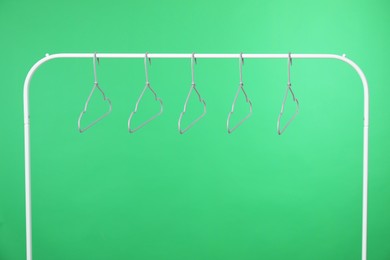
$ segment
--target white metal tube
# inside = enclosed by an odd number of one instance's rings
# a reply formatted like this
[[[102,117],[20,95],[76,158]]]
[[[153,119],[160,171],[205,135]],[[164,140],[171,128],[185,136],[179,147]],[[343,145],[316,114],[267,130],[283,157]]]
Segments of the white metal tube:
[[[364,108],[363,131],[363,180],[362,201],[363,199],[362,206],[362,260],[367,260],[367,241],[368,219],[368,163],[369,141],[369,89],[367,80],[363,72],[356,63],[344,57],[342,60],[349,64],[356,70],[360,77],[362,81],[364,92]]]
[[[57,54],[48,55],[36,63],[43,63],[49,60],[59,58],[93,58],[95,53],[61,53]],[[332,54],[291,54],[291,58],[310,59],[310,58],[321,59],[325,58],[328,59],[341,59],[339,60],[347,59],[343,56]],[[144,58],[146,54],[142,53],[97,53],[97,58]],[[248,54],[243,53],[242,56],[245,59],[288,59],[288,54]],[[194,56],[197,59],[216,59],[231,58],[238,59],[241,57],[240,54],[205,54],[195,53]],[[164,59],[171,58],[175,59],[180,58],[186,58],[191,59],[193,54],[176,54],[170,53],[166,54],[152,53],[148,53],[148,58],[162,58]]]
[[[24,84],[23,98],[24,100],[24,130],[25,152],[25,199],[26,221],[26,260],[32,260],[32,224],[31,201],[31,163],[30,138],[29,94],[30,82],[35,71],[44,63],[52,59],[61,58],[93,58],[95,53],[65,53],[61,54],[48,55],[40,60],[31,68],[26,77]],[[360,77],[363,85],[364,96],[363,153],[363,182],[362,225],[362,260],[367,260],[367,228],[368,208],[368,174],[369,130],[369,89],[367,80],[361,69],[352,61],[343,55],[325,54],[291,54],[291,58],[296,59],[335,59],[343,61],[349,64],[356,70]],[[249,59],[287,59],[289,54],[242,54],[242,58]],[[98,53],[96,58],[145,58],[145,53],[132,53],[114,54]],[[201,59],[241,58],[240,54],[195,54],[194,58]],[[147,57],[154,58],[193,58],[192,54],[154,54],[150,53]]]

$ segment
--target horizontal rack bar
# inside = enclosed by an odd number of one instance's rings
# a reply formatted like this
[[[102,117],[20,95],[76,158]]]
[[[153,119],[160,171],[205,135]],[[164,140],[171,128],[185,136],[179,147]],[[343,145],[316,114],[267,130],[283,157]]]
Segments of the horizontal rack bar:
[[[97,58],[145,58],[145,53],[97,53]],[[335,59],[341,59],[345,58],[345,54],[341,55],[343,56],[332,54],[291,54],[291,58],[308,59],[314,58]],[[288,54],[248,54],[243,53],[242,57],[246,59],[283,59],[288,58]],[[208,54],[194,53],[194,57],[198,59],[218,59],[241,58],[240,54]],[[52,55],[46,54],[46,57],[57,58],[94,58],[94,53],[85,54],[79,53],[61,53],[59,54],[54,54]],[[192,54],[159,53],[148,53],[148,58],[192,58]]]

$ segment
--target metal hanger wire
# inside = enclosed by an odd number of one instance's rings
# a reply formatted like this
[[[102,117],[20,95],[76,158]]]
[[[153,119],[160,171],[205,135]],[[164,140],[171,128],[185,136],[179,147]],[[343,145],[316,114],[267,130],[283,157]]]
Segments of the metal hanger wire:
[[[292,62],[291,53],[288,53],[288,81],[287,86],[283,100],[281,109],[277,122],[277,131],[280,136],[292,122],[296,117],[299,111],[299,102],[297,98],[296,98],[291,86],[291,75],[290,68],[292,64]],[[296,104],[296,109],[294,114],[285,125],[281,130],[280,127],[280,123],[284,110],[285,105],[289,91],[291,93],[293,100]]]
[[[192,53],[191,62],[192,82],[191,86],[186,99],[183,110],[180,115],[178,122],[178,129],[181,135],[182,134],[183,134],[193,127],[202,117],[204,117],[207,112],[206,102],[204,101],[196,87],[194,75],[194,66],[196,63],[195,53]],[[193,121],[184,129],[182,129],[181,124],[182,119],[184,115],[186,112],[189,99],[192,93],[194,90],[198,97],[199,101],[199,102],[203,103],[203,111],[202,115],[201,115]]]
[[[148,62],[151,66],[151,60],[148,56],[148,53],[145,53],[144,64],[146,81],[145,86],[140,95],[136,103],[135,108],[131,113],[128,120],[128,132],[133,133],[140,129],[152,121],[163,113],[163,103],[162,99],[157,96],[157,94],[151,86],[149,81],[148,64]],[[156,114],[135,128],[131,129],[131,123],[133,116],[137,113],[140,101],[141,101],[147,89],[151,91],[154,96],[155,100],[159,102],[160,104],[160,111]]]
[[[244,60],[242,56],[242,53],[240,53],[239,67],[240,77],[240,83],[233,102],[231,110],[228,115],[227,122],[227,129],[229,134],[233,132],[252,115],[252,104],[244,88],[243,78],[242,73],[242,69],[244,62]],[[231,129],[230,124],[230,120],[233,113],[234,113],[235,107],[240,91],[244,94],[246,101],[249,105],[249,113],[238,123],[233,127]]]
[[[80,114],[78,120],[78,129],[80,133],[82,133],[87,130],[111,113],[112,109],[112,105],[110,100],[105,94],[99,85],[98,80],[97,74],[96,63],[100,63],[98,57],[97,59],[97,54],[95,51],[93,59],[94,77],[94,85],[88,97],[83,110]],[[103,97],[103,100],[108,102],[109,104],[109,110],[104,114],[87,126],[83,128],[81,126],[81,121],[83,117],[83,116],[86,112],[91,98],[96,89],[100,91]]]

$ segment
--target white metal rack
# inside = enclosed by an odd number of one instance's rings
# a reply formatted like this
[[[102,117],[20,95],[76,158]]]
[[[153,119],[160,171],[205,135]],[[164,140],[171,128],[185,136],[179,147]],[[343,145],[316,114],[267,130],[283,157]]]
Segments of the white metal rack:
[[[363,142],[363,184],[362,190],[363,194],[362,203],[362,260],[367,260],[367,228],[368,194],[368,166],[369,114],[369,89],[367,80],[363,72],[358,65],[344,55],[324,54],[163,54],[151,53],[147,56],[154,59],[167,58],[173,59],[180,58],[192,59],[190,58],[203,59],[217,59],[232,58],[239,59],[239,58],[250,59],[334,59],[342,61],[350,65],[357,72],[361,79],[363,87],[364,97]],[[44,63],[52,59],[67,58],[141,58],[145,58],[145,54],[141,53],[132,53],[114,54],[102,53],[98,54],[90,53],[65,53],[61,54],[47,55],[32,66],[27,75],[24,84],[23,101],[24,99],[24,132],[25,154],[25,191],[26,237],[26,260],[32,260],[32,231],[31,198],[31,163],[30,140],[30,124],[29,99],[30,81],[35,71]]]

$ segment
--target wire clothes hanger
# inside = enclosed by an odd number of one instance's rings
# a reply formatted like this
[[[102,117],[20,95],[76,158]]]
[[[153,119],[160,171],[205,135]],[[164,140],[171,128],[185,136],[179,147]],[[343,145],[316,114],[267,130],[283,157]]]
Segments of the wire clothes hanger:
[[[281,110],[277,121],[277,131],[280,136],[292,122],[295,118],[297,115],[299,111],[299,102],[294,93],[291,87],[291,81],[290,76],[291,78],[290,68],[292,64],[292,62],[291,53],[288,53],[288,81],[287,86],[282,104]],[[284,111],[284,107],[287,99],[288,93],[289,92],[290,92],[292,96],[293,100],[296,104],[296,109],[294,114],[285,125],[281,130],[280,127],[280,122]]]
[[[78,129],[80,133],[82,133],[87,130],[94,125],[111,113],[112,109],[112,105],[110,99],[108,98],[100,87],[98,83],[97,73],[96,68],[96,62],[100,64],[98,57],[97,59],[97,54],[95,51],[93,59],[94,75],[94,86],[88,97],[83,110],[80,115],[78,119]],[[83,116],[86,112],[91,98],[96,89],[100,91],[103,97],[103,100],[108,102],[109,104],[109,109],[108,111],[93,122],[87,126],[83,128],[81,126],[81,121],[83,117]]]
[[[192,53],[191,62],[192,80],[192,84],[187,96],[182,113],[180,115],[178,122],[178,129],[181,135],[182,134],[183,134],[193,127],[202,117],[204,117],[207,112],[206,102],[204,100],[201,96],[196,87],[194,76],[194,66],[196,63],[195,53]],[[202,115],[197,118],[193,121],[184,129],[182,129],[181,124],[182,119],[184,115],[186,112],[189,99],[193,90],[195,91],[198,97],[199,101],[199,102],[203,103],[203,111]]]
[[[228,115],[227,122],[227,129],[229,134],[236,130],[239,126],[249,118],[252,114],[252,104],[246,93],[244,89],[243,78],[242,73],[242,69],[244,62],[244,60],[242,56],[242,53],[240,53],[239,67],[240,75],[240,83],[233,102],[231,110]],[[235,107],[240,91],[242,91],[245,97],[246,101],[249,105],[249,113],[238,123],[234,126],[235,127],[230,128],[230,123],[231,115],[234,113]]]
[[[135,109],[132,111],[128,120],[128,132],[133,133],[152,121],[163,113],[163,103],[162,99],[157,96],[157,94],[151,86],[149,81],[148,72],[148,61],[151,66],[151,60],[148,56],[148,53],[145,53],[144,64],[146,81],[145,86],[138,99],[135,106]],[[141,124],[137,127],[132,129],[131,126],[131,121],[134,115],[137,113],[140,101],[141,101],[147,89],[148,89],[153,93],[155,100],[159,102],[160,104],[160,111],[156,114]]]

